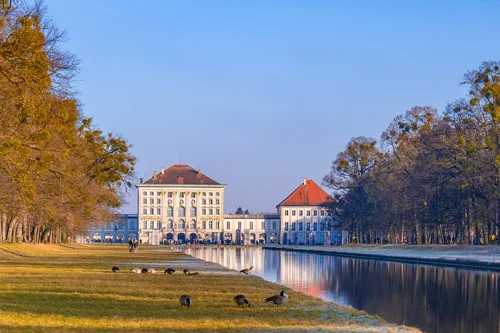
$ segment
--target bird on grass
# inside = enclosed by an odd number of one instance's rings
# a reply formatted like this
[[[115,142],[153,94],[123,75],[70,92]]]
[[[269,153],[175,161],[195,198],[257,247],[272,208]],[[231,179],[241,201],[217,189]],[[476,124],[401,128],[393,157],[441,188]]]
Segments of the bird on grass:
[[[171,275],[172,274],[175,272],[175,269],[169,268],[165,270],[164,273],[167,274]]]
[[[238,307],[246,305],[248,307],[250,307],[250,302],[246,299],[245,295],[239,294],[234,297],[234,300],[238,306]]]
[[[115,273],[119,271],[119,267],[115,266],[112,267],[112,272]]]
[[[246,274],[244,275],[248,275],[253,268],[254,266],[249,267],[251,268],[240,270],[240,272]]]
[[[199,274],[199,272],[194,272],[192,273],[190,272],[185,275],[192,276],[198,276]]]
[[[184,269],[183,272],[185,274],[189,274],[190,273],[189,269]]]
[[[138,273],[138,274],[142,273],[142,272],[141,268],[134,268],[129,271],[133,273]]]
[[[183,305],[184,306],[187,306],[188,308],[189,309],[192,303],[192,298],[188,295],[182,295],[180,299],[181,309]]]
[[[284,304],[288,298],[288,296],[283,289],[279,295],[274,295],[265,299],[265,303],[270,302],[271,302],[277,305],[277,307],[280,305]]]
[[[157,273],[157,269],[155,268],[147,268],[147,272],[152,274],[156,274]]]
[[[142,274],[147,274],[148,273],[148,269],[147,268],[143,268],[141,271]]]

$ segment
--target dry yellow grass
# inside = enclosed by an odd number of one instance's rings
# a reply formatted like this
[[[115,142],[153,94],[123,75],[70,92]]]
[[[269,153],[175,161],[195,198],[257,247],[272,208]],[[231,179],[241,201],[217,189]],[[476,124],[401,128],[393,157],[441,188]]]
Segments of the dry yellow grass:
[[[270,304],[263,303],[264,298],[279,293],[282,287],[254,276],[244,276],[211,264],[207,264],[181,253],[167,251],[163,248],[141,246],[138,253],[130,254],[125,246],[87,245],[74,244],[62,245],[46,245],[26,244],[20,245],[0,244],[0,332],[189,332],[194,331],[213,332],[296,332],[311,331],[334,332],[418,332],[418,330],[389,324],[378,318],[346,306],[342,306],[288,290],[289,302],[278,308]],[[239,293],[245,294],[251,303],[251,308],[238,308],[232,298]],[[157,267],[160,274],[133,274],[128,271],[134,267]],[[193,301],[192,309],[180,308],[179,299],[182,294],[192,295]],[[193,278],[180,273],[184,267],[201,273]],[[178,271],[172,275],[163,275],[165,267],[173,267]],[[110,268],[115,265],[120,267],[120,273],[112,273]]]

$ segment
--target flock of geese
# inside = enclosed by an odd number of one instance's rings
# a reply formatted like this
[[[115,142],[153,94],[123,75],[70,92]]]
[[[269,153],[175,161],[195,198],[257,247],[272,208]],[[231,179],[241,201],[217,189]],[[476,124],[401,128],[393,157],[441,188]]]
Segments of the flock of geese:
[[[288,298],[288,296],[284,290],[282,290],[279,295],[274,295],[269,297],[265,299],[265,303],[269,302],[274,303],[277,307],[285,303]],[[247,299],[245,295],[239,294],[233,298],[238,307],[244,306],[250,307],[250,303]],[[158,272],[156,268],[134,268],[129,271],[133,273],[144,274],[155,274]],[[188,295],[182,295],[180,298],[181,309],[184,306],[191,307],[192,303],[192,297]],[[196,276],[200,274],[197,272],[190,272],[189,269],[184,269],[183,274],[190,276]],[[164,270],[164,274],[168,274],[170,275],[176,272],[176,270],[172,268],[168,268]],[[248,275],[254,266],[249,267],[251,268],[241,270],[238,272]],[[119,267],[113,265],[112,272],[116,274],[119,270]]]

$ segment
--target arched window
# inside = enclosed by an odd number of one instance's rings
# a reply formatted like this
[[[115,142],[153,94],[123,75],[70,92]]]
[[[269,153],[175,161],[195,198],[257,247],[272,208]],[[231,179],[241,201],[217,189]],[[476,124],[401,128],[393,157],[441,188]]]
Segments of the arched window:
[[[196,229],[196,219],[195,221],[194,219],[190,221],[190,229]]]
[[[172,220],[168,220],[167,223],[166,228],[169,229],[173,229],[173,222]]]
[[[190,216],[192,217],[196,216],[196,207],[191,207],[190,210]]]
[[[179,220],[178,225],[178,229],[185,229],[185,221],[183,220]]]
[[[172,217],[173,215],[173,208],[171,207],[167,207],[167,216]]]
[[[184,217],[185,215],[185,208],[183,207],[179,207],[178,212],[178,216]]]

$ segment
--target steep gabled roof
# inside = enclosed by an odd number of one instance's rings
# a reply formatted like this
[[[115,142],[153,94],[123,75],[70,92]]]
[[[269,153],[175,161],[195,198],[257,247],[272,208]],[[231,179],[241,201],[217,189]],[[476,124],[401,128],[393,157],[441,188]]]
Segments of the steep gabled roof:
[[[222,185],[207,176],[187,165],[183,164],[175,164],[170,167],[155,175],[151,178],[144,182],[144,184],[185,184],[208,185]]]
[[[313,180],[305,179],[303,183],[298,187],[286,198],[282,202],[277,205],[277,207],[282,206],[325,206],[332,202],[333,198],[324,191],[321,187],[316,184]]]

